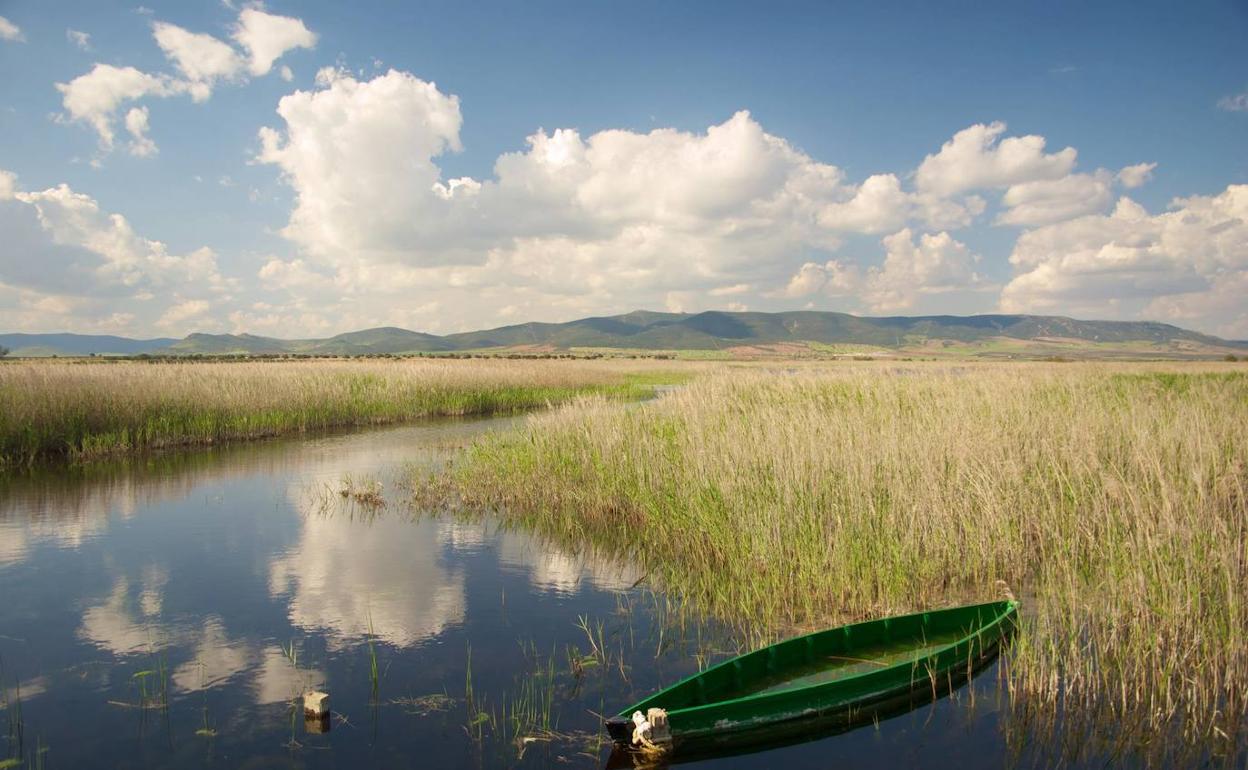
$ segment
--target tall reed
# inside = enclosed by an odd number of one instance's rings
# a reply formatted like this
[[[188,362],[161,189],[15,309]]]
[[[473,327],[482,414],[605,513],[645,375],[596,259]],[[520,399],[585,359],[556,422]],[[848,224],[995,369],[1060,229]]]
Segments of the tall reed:
[[[105,454],[182,445],[207,444],[339,426],[389,423],[426,416],[507,413],[560,402],[582,393],[632,397],[645,391],[641,383],[654,377],[658,366],[649,362],[426,360],[344,361],[194,363],[84,362],[16,362],[0,365],[0,468],[56,457],[87,459]]]
[[[740,626],[777,633],[846,619],[992,597],[994,580],[1007,580],[1024,599],[1025,626],[1009,662],[1009,689],[1028,708],[1110,716],[1120,724],[1171,730],[1214,752],[1239,743],[1248,708],[1248,373],[1235,368],[1027,364],[834,368],[779,372],[720,371],[640,408],[623,408],[592,397],[532,418],[520,432],[484,437],[427,492],[497,511],[561,539],[587,541],[639,562],[673,592]]]

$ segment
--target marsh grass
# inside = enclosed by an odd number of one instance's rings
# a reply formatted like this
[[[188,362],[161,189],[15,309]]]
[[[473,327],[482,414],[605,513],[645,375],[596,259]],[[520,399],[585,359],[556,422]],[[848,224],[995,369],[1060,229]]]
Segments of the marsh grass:
[[[385,424],[424,417],[512,413],[561,402],[588,392],[616,398],[636,398],[650,392],[654,383],[666,379],[657,364],[646,362],[546,361],[443,361],[422,359],[378,362],[332,361],[295,362],[153,363],[17,362],[0,366],[0,469],[52,458],[86,460],[126,452],[259,438],[341,426]]]
[[[380,480],[369,476],[361,477],[345,474],[341,479],[338,493],[340,497],[368,509],[378,509],[383,508],[387,505],[383,492],[384,486]]]
[[[1080,736],[1115,724],[1114,739],[1136,747],[1180,743],[1224,759],[1243,749],[1248,696],[1248,375],[1225,366],[1022,365],[861,365],[768,372],[733,369],[706,376],[637,409],[589,397],[531,419],[517,432],[484,437],[422,494],[489,510],[560,540],[582,542],[641,564],[665,589],[761,639],[867,616],[995,598],[994,580],[1005,580],[1024,597],[1023,630],[1007,657],[1007,684],[1016,712]]]
[[[568,754],[580,754],[598,760],[602,741],[599,731],[559,730],[559,708],[568,702],[570,692],[576,692],[566,673],[559,668],[554,650],[548,655],[539,654],[534,646],[521,644],[526,663],[514,678],[511,688],[489,697],[473,688],[471,648],[466,651],[465,694],[466,720],[463,729],[480,750],[494,752],[502,762],[509,764],[524,759],[526,752],[536,745],[544,745],[556,753],[554,761],[566,762]]]

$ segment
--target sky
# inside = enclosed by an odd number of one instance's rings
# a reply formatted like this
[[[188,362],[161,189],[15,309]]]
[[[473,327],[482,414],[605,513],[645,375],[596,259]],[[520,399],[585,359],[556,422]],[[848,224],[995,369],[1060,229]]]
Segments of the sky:
[[[312,2],[219,0],[133,3],[0,0],[0,331],[180,336],[197,331],[313,338],[380,325],[446,333],[530,321],[556,321],[635,310],[833,310],[868,315],[1039,313],[1095,319],[1158,320],[1234,339],[1248,338],[1248,2],[694,2]]]

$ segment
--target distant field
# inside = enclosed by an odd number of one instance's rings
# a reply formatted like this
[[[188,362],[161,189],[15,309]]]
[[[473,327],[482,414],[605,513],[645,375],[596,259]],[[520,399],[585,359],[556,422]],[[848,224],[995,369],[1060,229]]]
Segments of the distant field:
[[[492,509],[568,543],[589,544],[635,562],[661,584],[699,607],[764,636],[843,620],[994,597],[1003,579],[1024,599],[1024,629],[1009,659],[1009,692],[1036,719],[1085,717],[1090,730],[1107,719],[1144,741],[1155,731],[1216,752],[1240,740],[1248,709],[1248,419],[1248,368],[1235,364],[967,364],[807,364],[722,368],[639,408],[623,408],[603,400],[583,400],[531,418],[520,431],[484,438],[425,492]]]
[[[337,426],[387,423],[428,416],[506,413],[562,402],[579,395],[594,394],[614,398],[634,398],[648,392],[650,383],[680,377],[654,362],[443,360],[412,359],[387,361],[294,361],[173,363],[12,361],[0,363],[0,468],[60,457],[82,459],[130,451],[248,439]]]

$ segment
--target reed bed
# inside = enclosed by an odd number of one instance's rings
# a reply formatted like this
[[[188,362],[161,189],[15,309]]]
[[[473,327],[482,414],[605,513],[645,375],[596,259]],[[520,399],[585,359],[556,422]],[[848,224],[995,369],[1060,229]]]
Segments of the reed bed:
[[[1024,626],[1003,667],[1014,710],[1032,724],[1060,724],[1067,735],[1101,736],[1112,723],[1112,741],[1131,740],[1170,751],[1177,739],[1206,757],[1227,757],[1243,749],[1248,691],[1248,373],[1231,366],[1018,365],[830,367],[781,372],[721,370],[640,408],[622,408],[599,398],[582,398],[554,412],[533,416],[520,431],[485,437],[424,491],[431,497],[488,509],[564,540],[587,542],[640,563],[671,592],[742,628],[774,634],[859,617],[993,598],[995,581],[1004,580],[1024,599]],[[1121,746],[1100,747],[1116,757]]]
[[[614,363],[578,361],[403,360],[358,362],[354,361],[188,363],[95,363],[19,362],[0,364],[0,469],[56,457],[86,459],[123,452],[265,437],[331,427],[391,423],[420,417],[509,413],[561,402],[586,392],[611,397],[638,396],[661,370],[646,362]]]

